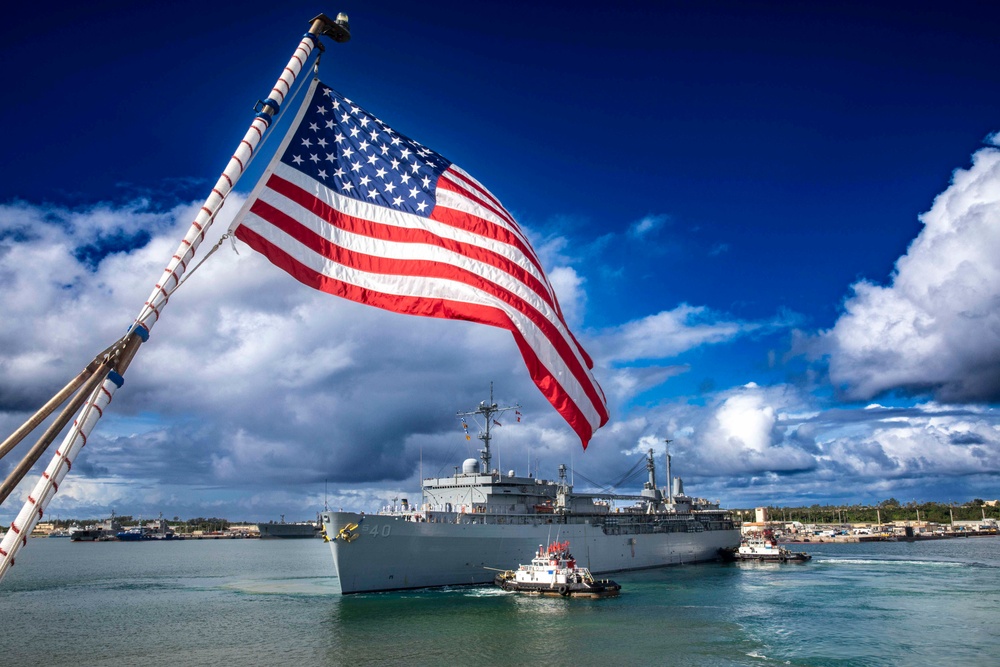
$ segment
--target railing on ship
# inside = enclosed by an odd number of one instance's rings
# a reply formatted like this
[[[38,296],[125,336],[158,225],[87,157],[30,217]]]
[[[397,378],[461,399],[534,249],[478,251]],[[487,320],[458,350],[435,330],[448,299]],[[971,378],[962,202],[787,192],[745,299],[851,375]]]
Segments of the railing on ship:
[[[649,515],[634,513],[617,513],[586,515],[570,515],[554,513],[529,513],[466,511],[460,506],[457,510],[409,509],[384,509],[378,514],[394,516],[401,520],[424,523],[515,525],[561,524],[589,522],[596,528],[600,528],[607,534],[687,533],[720,530],[732,530],[736,527],[732,519],[723,514],[715,514],[699,516],[657,517],[650,520]]]

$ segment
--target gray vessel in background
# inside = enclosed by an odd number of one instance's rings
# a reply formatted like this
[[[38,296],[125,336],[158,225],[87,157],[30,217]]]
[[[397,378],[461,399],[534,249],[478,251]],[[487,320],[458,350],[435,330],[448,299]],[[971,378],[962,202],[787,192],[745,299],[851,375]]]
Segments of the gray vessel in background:
[[[85,526],[74,525],[69,528],[68,535],[71,541],[76,542],[81,542],[104,541],[115,540],[117,533],[123,529],[112,509],[110,518],[102,522]]]
[[[281,515],[281,521],[277,522],[257,523],[261,539],[280,539],[313,538],[321,536],[322,532],[322,527],[319,521],[313,522],[302,522],[286,523],[284,520],[284,515]]]
[[[469,458],[453,476],[423,479],[421,503],[411,506],[406,499],[375,514],[329,511],[320,514],[343,594],[493,582],[496,569],[507,570],[530,559],[541,545],[568,540],[578,564],[596,574],[717,560],[721,549],[732,549],[740,544],[740,530],[730,514],[715,503],[685,495],[680,478],[663,490],[656,486],[652,449],[645,460],[649,478],[638,495],[603,493],[576,493],[566,477],[566,466],[561,464],[557,481],[490,470],[490,427],[495,416],[509,409],[484,402],[472,414],[483,416],[486,428],[479,436],[486,446],[481,452],[482,464]]]

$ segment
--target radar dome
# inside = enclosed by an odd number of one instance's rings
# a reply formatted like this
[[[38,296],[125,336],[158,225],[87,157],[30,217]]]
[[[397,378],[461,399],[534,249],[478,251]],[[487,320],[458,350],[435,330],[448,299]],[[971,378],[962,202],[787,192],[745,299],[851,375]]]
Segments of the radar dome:
[[[478,463],[477,459],[473,458],[468,458],[463,463],[463,474],[474,474],[478,472]]]

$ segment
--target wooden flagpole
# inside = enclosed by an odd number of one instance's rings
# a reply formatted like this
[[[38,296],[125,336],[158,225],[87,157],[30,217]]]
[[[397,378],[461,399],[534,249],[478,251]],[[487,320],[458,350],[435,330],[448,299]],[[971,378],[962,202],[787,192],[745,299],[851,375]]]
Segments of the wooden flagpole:
[[[0,458],[2,458],[21,442],[25,436],[35,429],[60,405],[90,378],[99,364],[96,360],[83,370],[61,390],[56,394],[30,418],[0,445]],[[0,505],[4,501],[0,497]]]
[[[15,556],[43,514],[45,508],[58,489],[58,485],[72,465],[73,458],[85,444],[88,436],[102,415],[104,409],[124,380],[122,376],[164,309],[171,293],[179,284],[187,267],[227,196],[234,187],[292,86],[314,49],[324,50],[319,36],[326,36],[339,43],[347,42],[351,36],[346,14],[339,14],[335,20],[321,14],[313,20],[267,98],[260,105],[260,109],[179,246],[128,332],[108,358],[108,364],[91,376],[91,384],[95,383],[95,378],[104,378],[100,386],[89,392],[89,399],[77,419],[0,544],[0,582],[14,561]]]

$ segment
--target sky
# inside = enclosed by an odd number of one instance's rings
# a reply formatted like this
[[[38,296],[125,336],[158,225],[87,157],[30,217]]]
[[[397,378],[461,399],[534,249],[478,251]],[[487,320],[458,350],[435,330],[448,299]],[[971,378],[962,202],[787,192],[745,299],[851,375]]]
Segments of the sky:
[[[493,430],[495,466],[552,479],[565,462],[579,491],[612,485],[651,447],[662,465],[666,439],[686,492],[736,507],[987,499],[1000,497],[1000,91],[996,83],[1000,7],[987,3],[538,2],[516,8],[501,2],[268,3],[251,0],[237,4],[90,2],[52,10],[19,5],[0,26],[0,65],[9,88],[1,106],[3,177],[0,181],[0,433],[5,437],[130,325],[313,16],[348,12],[353,38],[346,44],[325,43],[319,78],[402,132],[445,156],[484,183],[517,218],[538,252],[574,333],[591,355],[612,416],[586,448],[532,384],[509,331],[394,314],[311,291],[240,243],[225,242],[174,295],[46,514],[50,517],[99,517],[110,513],[257,520],[311,518],[324,507],[372,511],[396,497],[418,498],[419,478],[449,474],[480,445],[465,439],[457,414],[493,397],[500,406],[520,405],[521,422],[508,411]],[[219,240],[281,138],[280,122],[221,212],[198,256]],[[0,523],[15,517],[48,456],[0,509]],[[32,438],[0,462],[4,477],[29,448]]]

